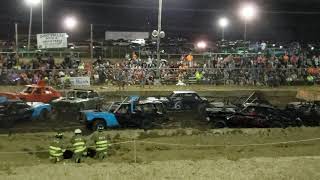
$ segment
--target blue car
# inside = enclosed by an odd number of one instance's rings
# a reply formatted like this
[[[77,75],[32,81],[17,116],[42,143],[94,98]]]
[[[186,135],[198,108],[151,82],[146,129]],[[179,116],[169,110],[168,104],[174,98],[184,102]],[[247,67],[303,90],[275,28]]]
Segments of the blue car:
[[[9,100],[4,97],[0,97],[0,126],[11,127],[16,121],[23,120],[45,120],[49,118],[49,115],[51,111],[51,107],[49,104],[39,103],[26,103],[22,101],[18,100]]]
[[[168,120],[166,113],[165,107],[162,102],[156,101],[140,101],[136,99],[133,102],[132,97],[129,102],[120,102],[114,103],[106,110],[98,110],[82,111],[80,118],[82,122],[85,122],[88,128],[95,130],[100,126],[107,128],[116,128],[114,127],[128,128],[132,127],[133,128],[150,129],[156,124],[161,124],[163,121]]]

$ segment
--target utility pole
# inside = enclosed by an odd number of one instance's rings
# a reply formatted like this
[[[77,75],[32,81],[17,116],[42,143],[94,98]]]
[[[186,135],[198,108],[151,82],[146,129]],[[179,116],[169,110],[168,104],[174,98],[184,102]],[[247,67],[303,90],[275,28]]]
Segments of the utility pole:
[[[32,25],[32,17],[33,9],[31,5],[30,10],[30,19],[29,26],[28,41],[28,48],[27,46],[29,52],[30,50],[31,37]]]
[[[19,24],[15,23],[15,40],[16,48],[16,52],[17,54],[19,50],[18,39],[18,25]]]
[[[42,25],[42,34],[44,34],[44,0],[41,0],[41,4],[42,8],[41,6],[41,11]]]
[[[91,31],[90,32],[90,49],[91,59],[93,62],[93,24],[91,24],[90,27]]]

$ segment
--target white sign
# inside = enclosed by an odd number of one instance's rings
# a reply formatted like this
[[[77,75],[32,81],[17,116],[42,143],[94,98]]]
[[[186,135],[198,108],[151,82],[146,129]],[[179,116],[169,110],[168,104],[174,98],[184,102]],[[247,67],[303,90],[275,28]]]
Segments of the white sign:
[[[84,86],[90,86],[90,77],[70,77],[70,81],[72,86],[77,86],[75,87]]]
[[[132,32],[116,31],[106,31],[105,34],[105,40],[121,40],[119,39],[128,40],[144,39],[148,39],[149,37],[149,33],[147,32]]]
[[[46,34],[37,34],[37,43],[38,49],[42,49],[59,48],[67,48],[68,43],[67,42],[67,37],[68,37],[66,33],[50,33]]]

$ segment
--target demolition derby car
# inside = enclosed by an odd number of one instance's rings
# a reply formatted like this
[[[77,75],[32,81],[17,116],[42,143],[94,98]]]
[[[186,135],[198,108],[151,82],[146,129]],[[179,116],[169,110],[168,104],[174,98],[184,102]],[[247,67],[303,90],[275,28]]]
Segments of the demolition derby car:
[[[320,101],[316,101],[314,102],[293,102],[288,104],[286,108],[287,113],[291,114],[301,119],[302,120],[304,125],[307,126],[319,126],[320,124]]]
[[[45,120],[48,118],[51,111],[51,105],[37,102],[34,102],[26,103],[20,100],[9,100],[5,97],[0,97],[0,125],[4,127],[11,127],[16,121],[23,120]]]
[[[205,98],[201,97],[194,91],[174,91],[170,96],[166,97],[157,98],[153,97],[149,97],[148,100],[159,101],[166,105],[167,110],[176,111],[195,110],[200,113],[203,113],[208,104],[208,100]]]
[[[62,115],[66,113],[72,114],[76,114],[77,115],[80,111],[94,109],[99,109],[101,106],[103,102],[103,98],[100,97],[98,93],[93,90],[92,90],[75,89],[70,91],[66,94],[66,97],[62,97],[58,99],[52,101],[51,104],[53,108],[55,113],[59,115]]]
[[[207,117],[206,119],[209,123],[212,128],[227,128],[225,127],[234,128],[283,128],[291,126],[302,126],[303,124],[302,120],[290,114],[283,110],[278,109],[270,105],[261,104],[253,103],[245,103],[242,108],[233,107],[225,108],[227,107],[219,108],[220,107],[212,108],[206,108],[207,113]]]
[[[145,129],[151,129],[154,125],[159,124],[165,120],[167,120],[166,111],[165,107],[162,102],[158,101],[142,100],[142,101],[137,97],[131,97],[129,101],[125,102],[126,100],[122,102],[115,102],[110,105],[107,109],[101,110],[94,110],[82,111],[81,121],[86,123],[87,127],[95,130],[99,126],[101,125],[107,128],[121,127],[125,128],[130,127]]]
[[[37,102],[48,103],[55,99],[57,99],[61,97],[61,93],[49,86],[46,86],[44,82],[40,81],[37,85],[27,85],[25,89],[22,92],[18,93],[10,93],[8,92],[4,93],[0,93],[1,96],[4,96],[9,98],[10,99],[19,99],[23,101],[30,102]]]

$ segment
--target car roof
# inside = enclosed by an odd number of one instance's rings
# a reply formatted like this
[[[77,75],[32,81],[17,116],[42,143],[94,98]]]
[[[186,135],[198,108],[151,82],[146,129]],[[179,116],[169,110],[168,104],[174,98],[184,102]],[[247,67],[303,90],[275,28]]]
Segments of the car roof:
[[[69,92],[76,91],[80,92],[78,91],[87,92],[96,92],[94,90],[80,89],[75,89],[71,90]]]
[[[173,91],[174,94],[193,94],[197,92],[194,91]]]
[[[33,85],[26,85],[26,87],[39,88],[53,88],[49,86],[45,86]]]

